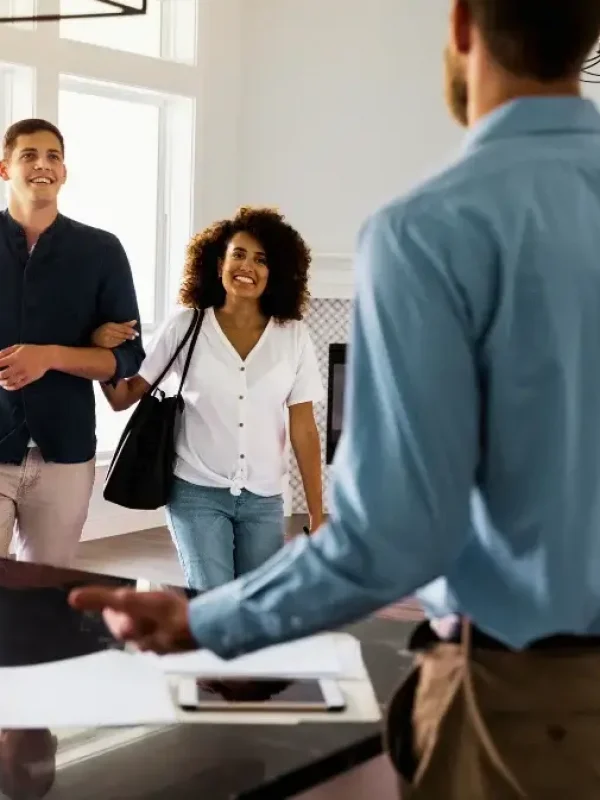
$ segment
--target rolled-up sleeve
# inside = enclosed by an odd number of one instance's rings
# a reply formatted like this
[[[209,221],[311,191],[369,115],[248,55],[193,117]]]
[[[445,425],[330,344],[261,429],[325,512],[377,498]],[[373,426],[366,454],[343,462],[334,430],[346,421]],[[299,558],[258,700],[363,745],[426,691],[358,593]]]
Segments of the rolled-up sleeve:
[[[130,265],[123,246],[117,237],[107,233],[107,240],[105,244],[105,269],[99,304],[99,324],[110,322],[122,323],[134,320],[138,321],[137,331],[140,335],[137,339],[125,342],[112,351],[116,360],[116,371],[110,382],[116,384],[120,379],[132,377],[137,374],[145,356],[142,341],[139,309]]]
[[[324,395],[324,391],[317,358],[311,337],[304,323],[300,323],[300,342],[298,364],[293,385],[287,400],[288,406],[310,402],[315,403],[322,402]]]
[[[354,307],[345,396],[344,428],[334,461],[329,521],[314,537],[299,537],[255,572],[195,600],[190,607],[190,625],[199,644],[227,658],[271,644],[346,624],[411,593],[445,573],[462,548],[469,530],[469,501],[478,459],[479,403],[473,352],[466,310],[448,272],[446,243],[438,240],[435,224],[425,216],[396,207],[379,212],[364,227],[360,237],[356,268],[357,297]]]

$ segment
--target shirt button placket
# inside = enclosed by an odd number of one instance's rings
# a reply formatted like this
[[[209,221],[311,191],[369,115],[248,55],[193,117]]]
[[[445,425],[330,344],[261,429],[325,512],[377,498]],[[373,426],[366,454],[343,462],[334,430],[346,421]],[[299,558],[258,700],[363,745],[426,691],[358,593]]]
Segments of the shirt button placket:
[[[239,415],[238,418],[239,436],[238,440],[239,444],[239,453],[237,473],[238,479],[242,486],[244,485],[247,477],[247,449],[246,434],[247,412],[247,397],[248,389],[247,384],[246,369],[243,365],[240,369]]]

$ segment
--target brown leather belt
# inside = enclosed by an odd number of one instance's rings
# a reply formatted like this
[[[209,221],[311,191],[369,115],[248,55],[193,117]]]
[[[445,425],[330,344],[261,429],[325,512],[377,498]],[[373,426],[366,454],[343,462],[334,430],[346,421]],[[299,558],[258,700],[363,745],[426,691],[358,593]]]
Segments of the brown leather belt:
[[[442,638],[434,631],[428,620],[421,623],[413,632],[409,641],[408,649],[413,652],[421,652],[429,649],[437,644],[446,643],[461,644],[463,627],[461,618],[457,617],[456,623],[452,628],[448,637]],[[580,636],[568,634],[562,634],[545,638],[532,643],[525,649],[528,651],[578,649],[600,649],[600,636]],[[513,652],[512,648],[485,633],[471,623],[471,647],[479,649]]]

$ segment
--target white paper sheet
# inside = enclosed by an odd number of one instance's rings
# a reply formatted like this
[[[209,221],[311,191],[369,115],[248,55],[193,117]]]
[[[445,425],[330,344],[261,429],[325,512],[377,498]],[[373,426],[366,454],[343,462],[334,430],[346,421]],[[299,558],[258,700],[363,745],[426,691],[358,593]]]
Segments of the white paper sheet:
[[[369,675],[362,656],[362,647],[360,641],[352,635],[347,633],[335,633],[335,637],[337,653],[341,668],[341,677],[345,680],[369,680]]]
[[[0,727],[34,728],[39,727],[87,727],[171,723],[177,720],[177,712],[172,700],[166,676],[138,654],[110,650],[77,658],[31,666],[0,668]]]
[[[340,678],[344,671],[344,659],[339,656],[336,634],[323,634],[280,645],[273,646],[254,653],[226,661],[206,650],[166,656],[146,655],[149,660],[157,663],[164,672],[176,674],[194,675],[198,677],[234,676],[242,677],[305,678]]]
[[[181,722],[200,724],[296,724],[302,721],[339,722],[373,721],[379,719],[379,709],[364,665],[359,640],[348,634],[334,633],[275,647],[226,663],[214,655],[203,652],[161,657],[136,652],[106,651],[78,658],[34,666],[0,668],[0,727],[39,728],[89,728],[128,725],[157,725]],[[336,715],[317,713],[295,714],[244,712],[185,713],[176,706],[169,684],[175,690],[178,674],[213,675],[245,675],[251,677],[323,677],[338,679],[348,702],[347,711]]]

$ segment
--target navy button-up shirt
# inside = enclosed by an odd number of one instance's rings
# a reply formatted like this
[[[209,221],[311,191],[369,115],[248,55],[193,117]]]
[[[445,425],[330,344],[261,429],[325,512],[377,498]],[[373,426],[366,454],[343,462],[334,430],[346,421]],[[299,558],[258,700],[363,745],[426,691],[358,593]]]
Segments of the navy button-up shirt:
[[[41,236],[30,255],[23,228],[5,211],[0,213],[0,350],[18,344],[56,345],[74,347],[90,347],[93,330],[108,321],[121,322],[140,318],[130,266],[122,245],[114,235],[79,223],[60,215]],[[33,439],[47,462],[80,463],[90,460],[95,455],[95,403],[92,381],[51,370],[41,379],[16,392],[0,391],[0,463],[20,464],[25,456],[29,441]],[[144,356],[141,340],[136,339],[114,350],[117,363],[115,379],[136,375]]]

